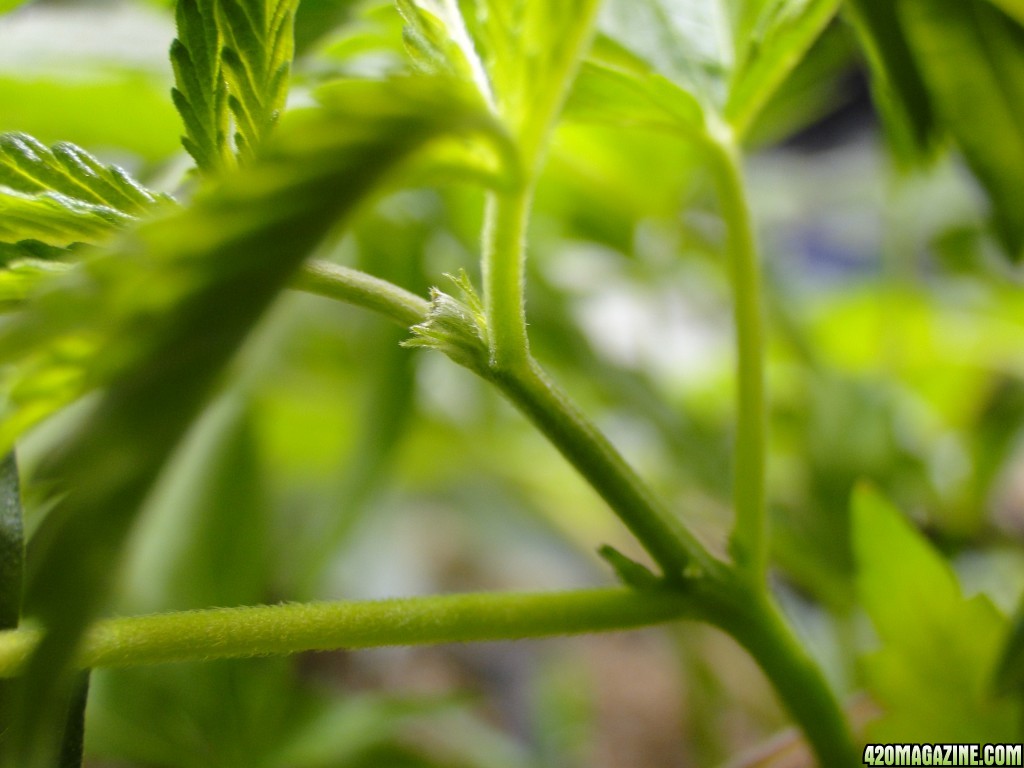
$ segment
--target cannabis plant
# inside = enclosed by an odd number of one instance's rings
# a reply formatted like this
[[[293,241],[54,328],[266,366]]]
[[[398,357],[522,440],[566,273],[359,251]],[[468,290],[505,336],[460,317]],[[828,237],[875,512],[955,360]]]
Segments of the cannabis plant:
[[[555,747],[511,758],[455,736],[448,759],[401,746],[396,724],[460,703],[367,700],[311,688],[312,651],[542,638],[669,624],[681,650],[704,623],[728,634],[758,665],[819,765],[860,765],[863,741],[1011,742],[1019,738],[1024,632],[1006,617],[1024,575],[1014,527],[991,510],[1015,510],[1009,475],[1024,408],[1017,263],[1024,252],[1024,5],[1018,0],[423,0],[201,0],[91,7],[0,1],[11,50],[31,56],[31,33],[59,41],[69,14],[78,29],[112,30],[126,12],[174,34],[140,63],[110,63],[47,77],[16,66],[0,82],[0,513],[0,765],[26,767],[81,764],[83,753],[152,766],[563,765],[582,759]],[[445,498],[490,524],[469,546],[490,546],[531,510],[545,520],[541,541],[587,573],[585,588],[488,590],[486,578],[441,593],[359,600],[361,573],[352,538],[406,495],[403,518]],[[834,110],[850,71],[866,71],[884,139],[873,166],[830,171],[829,193],[864,182],[886,189],[890,215],[882,274],[849,273],[836,284],[804,280],[781,224],[805,162],[771,151]],[[639,285],[650,303],[663,290],[728,316],[698,365],[667,375],[621,340],[622,314],[586,311],[589,298],[624,296]],[[377,542],[375,559],[397,571],[396,535]],[[649,330],[674,351],[672,332]],[[784,171],[768,185],[771,157]]]

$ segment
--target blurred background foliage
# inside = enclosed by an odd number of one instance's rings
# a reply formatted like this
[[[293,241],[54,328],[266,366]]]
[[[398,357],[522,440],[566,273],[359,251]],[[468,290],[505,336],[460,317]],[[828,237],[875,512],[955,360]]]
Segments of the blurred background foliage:
[[[987,595],[992,609],[979,619],[950,580],[948,605],[936,603],[963,659],[991,658],[1024,585],[1024,304],[1019,275],[998,252],[983,193],[958,154],[940,151],[928,165],[907,170],[906,136],[880,125],[850,16],[834,21],[751,129],[749,175],[768,276],[771,455],[769,479],[777,585],[788,611],[838,688],[851,695],[853,717],[894,741],[932,733],[934,711],[916,707],[928,695],[940,710],[957,696],[948,656],[918,675],[897,675],[899,647],[873,656],[878,640],[922,631],[915,608],[879,620],[871,605],[879,584],[914,607],[916,593],[884,569],[905,558],[922,594],[938,588],[924,573],[956,574],[965,596]],[[486,385],[439,355],[399,348],[404,332],[366,312],[291,293],[265,319],[163,478],[133,536],[117,604],[119,614],[287,600],[358,598],[484,589],[544,589],[606,583],[610,576],[594,551],[604,541],[642,558],[614,517],[550,447]],[[789,741],[766,741],[785,721],[752,663],[719,634],[697,626],[619,636],[486,646],[303,655],[299,657],[95,673],[88,712],[87,752],[91,766],[289,766],[667,767],[715,765],[748,749],[788,754]],[[728,292],[712,191],[697,150],[659,133],[569,120],[559,128],[540,188],[530,235],[528,298],[531,340],[538,357],[704,539],[722,546],[730,521],[730,440],[734,383]],[[180,196],[188,162],[180,147],[167,51],[174,32],[170,2],[39,2],[0,18],[0,128],[79,144],[159,190]],[[323,245],[319,256],[359,267],[423,295],[447,273],[475,271],[482,193],[456,184],[393,193],[362,212],[349,232]],[[400,19],[388,2],[302,0],[292,102],[301,105],[316,83],[405,70]],[[20,445],[29,529],[44,512],[31,482],[32,466],[75,420],[74,408],[33,431]],[[851,523],[850,492],[866,478],[925,534],[930,544],[876,510]],[[991,730],[952,720],[942,741],[1006,734],[1010,703],[992,703]],[[905,659],[927,653],[909,643]]]

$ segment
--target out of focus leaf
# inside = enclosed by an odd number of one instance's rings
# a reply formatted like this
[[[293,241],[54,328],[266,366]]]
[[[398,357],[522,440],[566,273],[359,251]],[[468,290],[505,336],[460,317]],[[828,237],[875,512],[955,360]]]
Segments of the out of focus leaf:
[[[787,78],[799,64],[834,16],[839,6],[838,0],[780,0],[764,6],[755,26],[741,51],[741,63],[734,74],[724,112],[727,120],[740,136],[745,135],[753,122]]]
[[[17,7],[25,2],[25,0],[0,0],[0,14],[5,13]]]
[[[58,761],[57,768],[81,768],[84,755],[85,723],[85,716],[89,692],[90,671],[80,672],[74,684],[74,690],[68,707]]]
[[[897,157],[906,160],[914,160],[926,155],[936,142],[940,129],[937,115],[922,72],[905,34],[899,13],[899,2],[892,0],[850,0],[847,6],[870,64],[876,101],[887,126]]]
[[[267,600],[274,571],[271,551],[268,494],[251,423],[251,408],[243,392],[231,392],[217,401],[197,424],[169,466],[146,513],[145,525],[138,535],[127,579],[133,613],[254,604]]]
[[[1015,18],[1019,23],[1024,24],[1024,0],[989,0],[1000,8],[1007,14]]]
[[[705,129],[703,109],[698,101],[689,93],[655,72],[643,61],[634,57],[607,38],[603,37],[596,42],[591,60],[583,65],[566,104],[566,117],[585,122],[605,123],[630,128],[643,128],[700,137]]]
[[[837,10],[837,0],[747,0],[741,3],[724,0],[698,0],[685,6],[660,0],[636,2],[613,0],[605,5],[601,28],[607,36],[646,61],[652,70],[692,95],[704,110],[721,114],[741,138],[813,44]]]
[[[1019,203],[1024,197],[1024,114],[1019,107],[1024,101],[1024,28],[984,0],[900,0],[900,16],[917,61],[946,125],[962,150],[969,165],[984,186],[992,202],[996,230],[1005,249],[1015,262],[1024,258],[1024,207]]]
[[[358,5],[357,0],[303,0],[299,4],[295,18],[295,41],[296,51],[299,55],[315,44],[319,38],[329,33],[352,13],[354,6]]]
[[[0,74],[0,102],[5,106],[0,112],[0,130],[27,132],[45,141],[71,141],[94,149],[111,148],[133,152],[148,160],[162,160],[179,149],[174,108],[167,99],[164,82],[133,72],[91,76],[87,73],[71,81],[35,76],[15,76],[10,73]]]
[[[15,456],[13,451],[0,459],[0,629],[10,629],[18,626],[21,609],[24,562],[24,546],[22,516],[18,472]]]
[[[864,659],[863,667],[868,687],[883,709],[883,716],[870,726],[871,741],[907,741],[1006,742],[1016,738],[1020,709],[1010,702],[991,697],[990,681],[1007,623],[985,595],[964,598],[953,570],[899,512],[874,491],[861,486],[854,495],[852,515],[858,593],[879,637],[881,647]]]
[[[87,261],[3,328],[0,341],[5,363],[32,360],[45,371],[48,354],[61,369],[68,342],[83,344],[91,361],[78,389],[108,381],[107,390],[75,432],[48,461],[42,473],[64,491],[32,540],[34,567],[28,575],[27,608],[49,629],[23,677],[24,701],[18,747],[11,758],[25,767],[46,764],[45,734],[51,731],[67,690],[65,667],[85,623],[104,600],[123,539],[159,470],[202,404],[219,372],[306,254],[339,217],[350,212],[390,168],[437,136],[493,131],[493,123],[475,107],[429,82],[379,85],[383,92],[404,97],[373,101],[386,108],[367,113],[365,105],[344,102],[297,116],[257,164],[197,198],[189,209],[142,227],[113,251]],[[18,425],[7,410],[5,443]]]
[[[14,252],[12,260],[4,264],[0,272],[0,312],[6,312],[18,307],[43,285],[45,281],[72,268],[73,265],[63,262],[24,257],[17,251],[21,243],[10,248]],[[4,250],[0,245],[0,253]]]

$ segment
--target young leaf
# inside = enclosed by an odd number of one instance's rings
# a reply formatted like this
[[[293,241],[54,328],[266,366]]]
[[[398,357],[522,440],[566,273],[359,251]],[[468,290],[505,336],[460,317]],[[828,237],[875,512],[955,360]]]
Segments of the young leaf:
[[[899,7],[906,32],[931,93],[948,129],[958,143],[968,163],[987,191],[993,206],[996,232],[1013,261],[1024,259],[1024,129],[1024,29],[985,0],[902,0]]]
[[[765,4],[756,25],[748,36],[745,49],[741,50],[741,63],[733,77],[724,111],[726,118],[738,135],[744,135],[758,115],[796,67],[835,15],[839,5],[839,0],[778,0]]]
[[[885,122],[897,157],[909,161],[915,161],[926,155],[936,142],[940,131],[937,115],[920,68],[906,38],[899,14],[898,2],[891,0],[849,0],[847,7],[870,65],[876,102]]]
[[[217,0],[217,17],[223,40],[221,59],[229,90],[228,103],[235,122],[235,140],[237,151],[242,158],[250,159],[276,123],[285,104],[294,46],[294,16],[298,0]]]
[[[109,383],[105,393],[39,473],[62,490],[32,541],[26,605],[48,630],[18,684],[23,694],[11,760],[22,766],[44,765],[49,750],[47,736],[55,730],[70,688],[65,671],[84,626],[105,599],[124,538],[155,477],[201,405],[220,371],[307,253],[341,215],[349,213],[385,173],[436,136],[494,131],[491,121],[458,97],[427,82],[416,82],[404,99],[379,98],[388,111],[361,114],[360,104],[338,104],[298,115],[253,165],[197,198],[191,208],[143,226],[113,251],[89,259],[0,330],[0,358],[9,361],[25,355],[64,355],[68,341],[85,338],[94,344],[88,380]],[[388,83],[379,87],[394,95]]]
[[[589,61],[583,64],[566,104],[566,118],[586,122],[598,122],[626,127],[665,131],[700,137],[705,132],[704,113],[699,101],[688,92],[652,70],[648,64],[602,35],[596,39]]]
[[[726,0],[697,0],[683,7],[665,0],[643,0],[639,2],[612,0],[605,7],[601,25],[604,34],[646,62],[648,68],[690,95],[705,113],[721,114],[740,138],[805,55],[836,12],[838,0],[749,0],[737,3]],[[670,93],[662,87],[658,95],[666,99]]]
[[[497,112],[518,142],[523,157],[531,165],[537,162],[547,133],[561,108],[577,67],[577,59],[590,41],[591,22],[597,11],[597,0],[570,0],[554,3],[543,0],[526,0],[512,4],[489,0],[470,0],[460,3],[431,0],[414,0],[400,5],[408,21],[406,39],[420,64],[432,70],[440,69],[473,85],[480,98]]]
[[[728,0],[699,0],[683,5],[665,0],[610,0],[603,8],[600,25],[603,32],[648,62],[652,68],[693,95],[706,107],[720,108],[727,95],[728,82],[737,60],[736,43]]]
[[[873,490],[861,486],[854,494],[852,511],[854,548],[858,571],[856,581],[859,597],[877,632],[882,647],[864,660],[864,672],[870,689],[884,709],[884,716],[870,727],[872,740],[993,742],[1014,740],[1019,714],[1010,702],[993,700],[989,688],[992,671],[1007,623],[985,595],[964,598],[952,569],[899,512]]]
[[[181,142],[203,172],[214,172],[232,165],[233,159],[229,143],[229,114],[227,104],[227,86],[220,59],[221,39],[216,16],[216,0],[178,0],[176,9],[177,37],[171,47],[170,56],[175,75],[176,86],[172,91],[172,98],[184,123],[186,133]]]

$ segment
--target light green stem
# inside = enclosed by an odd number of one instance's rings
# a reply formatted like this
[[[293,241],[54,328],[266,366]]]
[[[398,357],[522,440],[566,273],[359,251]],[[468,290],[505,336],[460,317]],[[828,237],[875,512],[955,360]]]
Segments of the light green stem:
[[[709,599],[702,601],[711,621],[730,635],[750,653],[772,684],[779,698],[803,731],[822,768],[853,768],[860,763],[843,711],[818,666],[794,635],[771,596],[758,585],[746,589],[740,584],[724,589],[719,599]]]
[[[557,388],[532,360],[528,364],[510,371],[498,371],[490,377],[515,406],[526,415],[602,497],[653,557],[670,581],[679,581],[685,576],[708,576],[721,566],[674,516],[660,504],[654,495],[602,433],[594,427],[563,392]]]
[[[529,354],[525,314],[524,281],[526,236],[533,189],[527,184],[507,192],[494,192],[489,194],[485,214],[483,273],[486,313],[490,343],[490,357],[492,368],[509,369],[523,365]]]
[[[764,578],[751,579],[750,559],[737,559],[743,566],[734,571],[711,555],[658,501],[606,438],[578,411],[568,398],[547,379],[530,357],[511,369],[482,371],[540,430],[600,494],[655,558],[671,582],[681,575],[690,576],[677,585],[680,603],[678,616],[708,621],[720,627],[742,644],[762,668],[781,699],[805,733],[823,767],[856,765],[855,754],[842,711],[821,672],[794,636],[770,598]],[[747,258],[754,258],[753,241],[737,166],[733,166],[725,189],[733,195],[723,199],[723,208],[734,206],[726,219],[742,222]],[[357,302],[387,312],[400,322],[406,319],[404,307],[384,301],[368,303],[357,297]],[[624,592],[621,600],[659,598],[662,593]],[[4,640],[0,633],[0,674],[4,667]],[[346,289],[324,291],[345,301]],[[759,317],[757,295],[752,300],[755,311],[746,317]],[[756,262],[751,261],[746,268],[754,267],[753,285],[757,287]],[[762,457],[754,466],[763,467],[763,445],[755,452]],[[754,359],[760,361],[760,334]],[[757,380],[760,384],[760,365],[755,365]],[[736,220],[737,204],[744,215]],[[763,397],[759,386],[755,403]],[[758,537],[763,548],[763,528]],[[755,519],[763,527],[763,515]],[[466,640],[491,638],[461,637]]]
[[[316,603],[212,609],[113,619],[98,622],[88,631],[76,662],[81,668],[113,667],[298,653],[305,651],[521,639],[628,629],[679,619],[694,613],[688,601],[671,591],[636,591],[612,588],[541,594],[465,594],[358,602]],[[29,630],[0,631],[0,678],[18,675],[40,638],[40,632]]]
[[[712,153],[715,178],[721,211],[727,230],[726,241],[732,285],[737,356],[737,425],[735,441],[733,490],[735,525],[731,540],[731,553],[738,566],[755,581],[764,581],[767,561],[765,476],[767,428],[764,376],[764,316],[761,300],[761,277],[752,219],[746,197],[740,157],[734,145],[727,139],[716,145]]]

